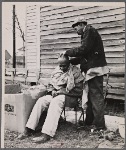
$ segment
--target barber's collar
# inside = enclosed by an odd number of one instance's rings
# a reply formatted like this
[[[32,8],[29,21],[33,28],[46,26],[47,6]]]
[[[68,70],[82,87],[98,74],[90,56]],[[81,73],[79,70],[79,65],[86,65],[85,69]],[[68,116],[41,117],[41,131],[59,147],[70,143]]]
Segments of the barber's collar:
[[[86,26],[84,26],[83,30],[83,34],[86,28]],[[81,40],[83,37],[83,35],[81,35]]]
[[[87,26],[84,26],[83,31],[84,32],[86,27]]]

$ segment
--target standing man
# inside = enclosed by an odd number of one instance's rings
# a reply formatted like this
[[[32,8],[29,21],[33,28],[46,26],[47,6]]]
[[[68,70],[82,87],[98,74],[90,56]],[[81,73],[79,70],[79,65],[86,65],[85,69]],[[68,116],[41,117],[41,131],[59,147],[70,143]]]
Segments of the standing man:
[[[86,115],[85,124],[89,126],[91,125],[95,126],[95,128],[96,130],[105,129],[104,109],[104,105],[103,86],[103,75],[107,73],[108,73],[109,70],[108,69],[105,57],[104,49],[103,44],[101,37],[96,29],[89,25],[87,25],[87,21],[86,20],[82,18],[78,18],[73,24],[72,26],[76,31],[78,35],[81,35],[81,45],[80,47],[76,47],[67,51],[64,53],[71,57],[76,57],[72,59],[71,58],[71,63],[75,65],[80,64],[80,68],[82,72],[86,73],[86,81],[88,81],[88,87],[89,89],[87,106]]]

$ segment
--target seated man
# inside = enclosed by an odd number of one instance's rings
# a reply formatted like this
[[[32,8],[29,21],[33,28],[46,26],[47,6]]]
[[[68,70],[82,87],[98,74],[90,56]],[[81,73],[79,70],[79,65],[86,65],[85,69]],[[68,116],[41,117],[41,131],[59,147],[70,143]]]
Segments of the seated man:
[[[50,87],[52,86],[51,90],[47,90],[49,91],[47,95],[40,98],[39,98],[34,106],[30,116],[27,122],[25,132],[17,137],[20,139],[22,139],[30,135],[29,132],[31,130],[35,130],[35,129],[38,124],[42,112],[48,109],[47,115],[43,126],[41,131],[42,133],[40,137],[33,138],[33,141],[37,143],[40,143],[45,142],[51,138],[49,137],[54,137],[58,124],[59,119],[64,106],[65,102],[69,102],[67,104],[70,102],[69,100],[71,99],[71,102],[76,98],[77,101],[77,97],[81,97],[83,92],[83,82],[84,78],[82,74],[81,73],[80,69],[75,66],[73,66],[70,64],[68,56],[66,56],[62,54],[58,59],[58,63],[59,65],[54,71],[51,76]]]

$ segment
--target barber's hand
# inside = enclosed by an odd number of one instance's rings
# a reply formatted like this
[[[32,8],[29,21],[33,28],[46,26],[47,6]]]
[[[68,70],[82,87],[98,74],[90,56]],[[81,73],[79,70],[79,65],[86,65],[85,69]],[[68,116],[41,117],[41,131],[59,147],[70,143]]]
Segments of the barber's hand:
[[[56,97],[58,95],[57,91],[53,90],[52,93],[52,97]]]
[[[66,53],[66,51],[62,52],[61,51],[60,56],[62,55],[65,55]]]

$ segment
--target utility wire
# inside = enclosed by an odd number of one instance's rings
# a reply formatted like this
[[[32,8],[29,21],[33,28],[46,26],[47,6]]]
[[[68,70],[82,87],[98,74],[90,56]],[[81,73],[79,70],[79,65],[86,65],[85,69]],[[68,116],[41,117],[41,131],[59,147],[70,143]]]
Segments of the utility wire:
[[[5,29],[12,32],[13,34],[13,29],[10,28],[12,27],[8,28],[6,27]],[[17,38],[17,36],[22,38],[22,35],[19,33],[17,33],[16,36]],[[19,30],[19,28],[17,26],[16,28]],[[19,32],[19,31],[18,30],[18,32]]]
[[[24,36],[24,32],[22,30],[20,26],[20,23],[19,23],[17,15],[15,15],[16,20],[20,31],[21,32],[21,36],[24,42],[25,42]]]

